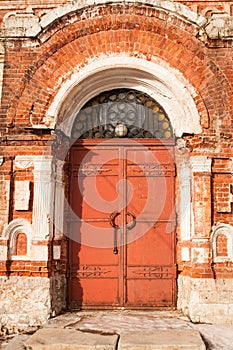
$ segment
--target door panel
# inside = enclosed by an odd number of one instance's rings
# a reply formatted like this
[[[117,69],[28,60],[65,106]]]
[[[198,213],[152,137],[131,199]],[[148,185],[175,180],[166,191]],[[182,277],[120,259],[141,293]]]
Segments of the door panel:
[[[150,226],[149,230],[143,235],[126,246],[127,252],[127,256],[126,277],[127,281],[126,292],[127,297],[126,304],[133,306],[170,306],[174,305],[175,299],[174,297],[175,283],[174,246],[173,241],[173,232],[166,233],[166,229],[167,223],[161,223],[156,227],[153,226],[153,222],[150,223],[146,222],[144,226]],[[134,228],[132,231],[131,235],[133,235]]]
[[[154,307],[171,306],[175,305],[171,301],[173,297],[173,287],[172,280],[163,280],[160,278],[155,279],[127,279],[127,299],[126,306],[131,307],[147,307],[145,308]],[[137,293],[134,292],[137,291]]]
[[[89,307],[108,306],[115,307],[120,305],[119,296],[119,281],[118,276],[109,279],[105,277],[103,278],[97,274],[94,278],[90,277],[88,278],[72,277],[71,283],[72,287],[70,294],[70,308],[85,307]]]
[[[79,217],[87,220],[95,218],[104,218],[108,217],[110,212],[116,210],[118,203],[117,183],[119,180],[119,164],[118,149],[114,150],[110,150],[110,155],[107,156],[114,159],[106,159],[106,150],[95,149],[95,151],[89,150],[80,150],[81,156],[77,150],[73,153],[72,162],[72,191],[71,204],[72,208]],[[106,164],[104,160],[108,160]]]
[[[119,149],[110,149],[106,159],[106,150],[96,148],[94,149],[81,147],[74,150],[72,155],[71,198],[71,207],[73,211],[71,226],[71,235],[69,256],[70,266],[69,299],[71,307],[84,306],[89,306],[108,305],[112,307],[119,305],[119,290],[120,268],[119,255],[113,254],[114,234],[114,230],[109,224],[109,219],[111,212],[117,209],[118,203],[117,183],[119,180]]]
[[[69,289],[69,302],[71,306],[114,308],[122,306],[132,308],[148,307],[149,308],[175,305],[176,286],[175,251],[174,180],[173,146],[165,147],[151,145],[146,147],[129,147],[125,145],[91,147],[87,145],[72,148],[71,203],[74,214],[71,221],[69,257],[70,268]]]
[[[131,201],[127,201],[127,212],[132,213],[136,216],[136,226],[130,230],[126,230],[127,241],[126,248],[126,300],[125,302],[127,306],[164,306],[174,305],[175,270],[174,249],[174,227],[175,223],[174,206],[174,165],[172,161],[172,150],[166,148],[166,150],[150,147],[150,151],[129,150],[126,156],[131,158],[127,162],[127,185],[129,185],[129,193],[132,192],[131,185],[134,189]],[[131,161],[133,159],[136,164]]]
[[[174,245],[173,244],[173,234],[169,233],[166,233],[166,223],[161,223],[157,226],[153,226],[153,222],[149,223],[146,223],[145,226],[152,226],[152,227],[137,239],[128,244],[127,245],[127,265],[131,265],[131,264],[139,266],[150,265],[157,265],[161,266],[166,265],[170,265],[174,263],[173,254]],[[135,229],[136,232],[136,226],[132,231],[132,236]],[[128,234],[129,238],[132,238],[131,234]]]

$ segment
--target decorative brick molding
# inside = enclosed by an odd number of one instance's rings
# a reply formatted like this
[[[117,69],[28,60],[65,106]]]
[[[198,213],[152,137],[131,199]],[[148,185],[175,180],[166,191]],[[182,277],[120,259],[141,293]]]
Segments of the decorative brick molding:
[[[53,219],[53,199],[54,193],[53,170],[52,164],[53,156],[39,156],[33,158],[34,162],[34,189],[33,212],[33,239],[40,240],[49,239],[51,231],[51,227]]]
[[[13,11],[7,14],[4,19],[4,30],[2,34],[9,37],[37,37],[43,30],[52,25],[52,23],[61,18],[77,11],[83,11],[83,15],[84,19],[88,11],[88,7],[96,6],[106,6],[106,2],[102,0],[92,1],[94,0],[86,0],[82,1],[77,1],[61,5],[55,9],[50,11],[40,18],[30,9],[21,11]],[[202,27],[208,22],[205,18],[191,10],[187,6],[169,1],[154,0],[153,3],[149,0],[137,3],[151,6],[163,12],[169,12],[172,16],[176,16],[180,19],[181,18],[197,27]],[[113,3],[118,4],[125,4],[125,0],[114,0]],[[135,4],[135,0],[128,0],[127,3]]]
[[[217,223],[217,225],[212,227],[211,240],[212,247],[213,261],[214,263],[229,261],[233,262],[233,226],[223,223]]]
[[[192,174],[192,197],[193,219],[193,233],[192,231],[193,238],[208,238],[210,233],[211,223],[211,208],[206,198],[211,198],[211,167],[212,159],[205,156],[190,156],[190,162]]]
[[[26,10],[20,11],[15,11],[9,12],[5,15],[4,20],[4,29],[3,34],[7,37],[30,37],[32,28],[34,28],[34,32],[36,25],[39,31],[41,27],[37,24],[39,23],[39,19],[34,13],[32,9],[28,9],[25,11]]]
[[[31,252],[30,254],[31,248],[32,228],[31,223],[23,218],[19,218],[12,221],[7,225],[5,226],[2,239],[6,240],[9,242],[8,246],[4,247],[8,250],[7,253],[7,259],[10,260],[30,260],[31,256]],[[27,254],[25,255],[16,255],[17,236],[21,233],[25,234],[27,243],[27,247],[26,248]]]
[[[14,168],[17,169],[27,169],[33,166],[33,156],[16,156],[14,160]]]
[[[217,39],[221,38],[228,39],[233,39],[233,17],[230,16],[226,13],[220,11],[218,12],[212,12],[211,17],[208,22],[208,23],[205,28],[207,35],[212,39]]]
[[[53,211],[52,204],[54,193],[54,184],[53,161],[53,156],[29,156],[16,156],[14,162],[14,169],[28,169],[33,167],[34,181],[33,208],[33,239],[41,240],[48,239],[51,231],[50,229],[53,219]]]
[[[31,8],[19,11],[12,11],[6,14],[4,18],[4,30],[1,31],[0,36],[13,37],[22,37],[29,38],[36,37],[53,23],[63,17],[78,11],[83,11],[83,18],[85,18],[88,12],[88,8],[95,5],[96,7],[106,5],[106,1],[100,0],[94,1],[87,0],[79,2],[79,1],[61,5],[55,9],[50,11],[40,18]],[[191,24],[195,27],[199,29],[200,35],[206,34],[211,39],[217,39],[221,38],[233,40],[233,18],[225,12],[220,11],[213,12],[210,18],[208,19],[199,14],[182,4],[169,1],[154,0],[153,3],[147,0],[142,2],[144,6],[148,5],[153,7],[162,12],[167,12],[172,16],[178,17],[178,18]],[[125,4],[125,0],[118,0],[113,2],[120,5]],[[135,3],[135,0],[128,0],[127,3]]]

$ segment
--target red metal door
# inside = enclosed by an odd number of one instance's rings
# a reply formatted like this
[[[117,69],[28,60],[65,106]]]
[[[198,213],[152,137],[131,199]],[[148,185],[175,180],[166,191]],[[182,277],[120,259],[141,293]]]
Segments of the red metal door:
[[[93,144],[89,141],[73,147],[72,152],[71,193],[71,205],[73,212],[70,223],[69,265],[70,269],[69,286],[69,302],[71,307],[81,306],[85,308],[114,308],[123,306],[127,308],[151,308],[175,305],[176,295],[175,240],[174,187],[174,173],[173,146],[170,141],[165,145],[158,142],[149,142],[142,144],[127,141]]]

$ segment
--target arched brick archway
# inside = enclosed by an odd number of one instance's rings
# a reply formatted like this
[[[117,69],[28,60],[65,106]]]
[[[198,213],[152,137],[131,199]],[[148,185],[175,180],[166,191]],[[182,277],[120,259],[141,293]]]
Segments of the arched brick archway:
[[[80,108],[91,98],[104,91],[110,90],[114,88],[134,88],[140,91],[148,94],[161,104],[170,118],[175,135],[179,138],[184,133],[201,133],[201,124],[200,116],[195,101],[195,97],[191,88],[188,88],[184,77],[176,77],[176,72],[172,69],[163,61],[155,62],[149,62],[142,59],[131,57],[120,58],[118,56],[110,58],[106,56],[94,61],[72,76],[60,89],[54,99],[47,112],[48,119],[52,114],[58,127],[68,136],[70,135],[74,119]],[[205,107],[202,112],[205,113]],[[121,58],[121,63],[118,62]]]
[[[169,307],[176,305],[176,279],[175,228],[176,224],[174,174],[174,140],[172,127],[164,109],[147,94],[130,89],[114,89],[97,95],[85,105],[76,117],[72,131],[73,145],[71,149],[70,180],[69,184],[70,200],[69,204],[73,214],[69,226],[69,282],[68,286],[70,307],[97,308],[146,308]]]
[[[222,71],[218,70],[212,58],[206,55],[206,46],[202,41],[202,37],[196,36],[197,30],[204,30],[205,20],[185,8],[172,4],[170,9],[165,10],[160,3],[153,7],[146,4],[140,7],[142,13],[138,14],[136,4],[134,14],[130,13],[130,8],[120,2],[117,11],[125,16],[118,16],[115,22],[114,5],[100,5],[98,9],[102,11],[101,20],[91,15],[91,7],[87,10],[78,6],[77,11],[73,10],[68,6],[62,7],[58,18],[56,11],[45,17],[41,22],[40,30],[33,32],[32,36],[42,43],[35,52],[32,62],[30,57],[23,73],[23,77],[14,90],[14,98],[2,102],[8,116],[8,125],[12,125],[16,122],[30,125],[36,128],[40,125],[53,128],[56,116],[47,112],[59,90],[84,68],[99,59],[118,57],[118,63],[125,62],[130,58],[137,58],[163,66],[163,62],[173,71],[177,80],[183,81],[184,88],[188,90],[194,99],[200,115],[203,127],[209,128],[209,114],[214,114],[219,107],[215,102],[216,98],[215,91],[222,89],[225,100],[229,99],[229,85]],[[19,52],[13,48],[11,57],[17,59]],[[132,28],[130,22],[138,23],[140,28]],[[229,115],[231,112],[230,104],[227,103]],[[12,89],[10,81],[7,88]],[[70,24],[69,14],[73,18]],[[27,60],[27,50],[25,50],[25,57]],[[165,22],[167,27],[162,27]]]

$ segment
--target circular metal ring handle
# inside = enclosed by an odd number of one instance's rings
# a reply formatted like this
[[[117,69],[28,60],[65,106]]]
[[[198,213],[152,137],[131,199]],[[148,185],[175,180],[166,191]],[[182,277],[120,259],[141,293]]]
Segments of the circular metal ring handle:
[[[133,229],[136,225],[136,217],[133,213],[129,212],[128,213],[127,211],[126,216],[130,216],[128,217],[132,218],[132,221],[129,225],[127,222],[127,218],[126,221],[126,226],[128,230],[129,230]]]
[[[115,211],[114,212],[110,214],[110,225],[114,228],[119,228],[119,227],[116,223],[115,221],[116,219],[120,214],[119,212]]]

